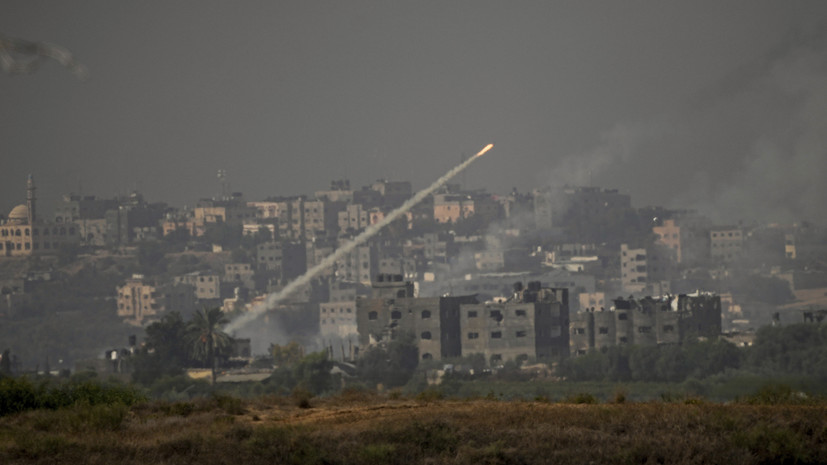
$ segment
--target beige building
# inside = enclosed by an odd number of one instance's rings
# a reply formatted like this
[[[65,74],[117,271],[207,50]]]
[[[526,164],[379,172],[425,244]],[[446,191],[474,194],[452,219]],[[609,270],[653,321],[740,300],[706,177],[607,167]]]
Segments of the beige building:
[[[229,282],[233,282],[240,283],[248,289],[255,289],[254,272],[251,265],[246,263],[231,263],[225,265],[224,281]]]
[[[194,294],[192,285],[180,283],[159,285],[147,279],[142,275],[133,275],[124,285],[117,288],[117,312],[118,316],[125,319],[127,323],[139,326],[143,326],[158,319],[165,313],[176,310],[186,316],[194,310]]]
[[[40,221],[36,214],[36,205],[35,188],[33,178],[29,175],[27,186],[27,203],[13,207],[4,223],[0,223],[0,258],[7,257],[56,254],[62,247],[79,245],[80,241],[79,228],[73,223],[50,223]]]
[[[621,244],[620,260],[621,264],[621,284],[626,292],[639,293],[645,289],[647,282],[647,253],[645,249],[630,249],[627,244]]]
[[[338,213],[338,222],[339,232],[343,234],[357,232],[366,228],[369,224],[369,218],[368,211],[363,208],[361,204],[351,204],[346,206],[346,208]]]
[[[186,284],[193,287],[196,299],[201,300],[220,299],[220,279],[217,274],[200,272],[193,272],[184,275],[175,277],[174,284]]]
[[[468,195],[448,193],[442,193],[433,195],[434,200],[433,207],[433,217],[436,222],[443,223],[454,223],[461,219],[466,218],[474,214],[475,210],[474,200]]]
[[[677,263],[681,263],[682,259],[682,251],[681,247],[682,243],[681,238],[681,228],[675,224],[675,220],[670,219],[664,220],[661,226],[656,226],[652,228],[653,232],[656,236],[656,243],[664,246],[674,251],[675,255],[675,259]]]

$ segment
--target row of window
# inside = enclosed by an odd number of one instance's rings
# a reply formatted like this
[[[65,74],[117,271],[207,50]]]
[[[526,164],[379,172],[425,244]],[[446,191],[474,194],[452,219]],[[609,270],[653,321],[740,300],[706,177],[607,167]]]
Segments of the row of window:
[[[339,313],[352,313],[352,309],[350,308],[339,308]],[[328,313],[326,308],[322,308],[321,311],[323,313]],[[330,309],[330,313],[336,313],[336,309]]]
[[[399,311],[391,311],[391,319],[397,320],[402,318],[402,313]],[[431,311],[427,310],[423,310],[421,313],[421,319],[429,319],[432,315]],[[368,320],[374,320],[378,319],[378,314],[375,310],[368,313]]]
[[[27,236],[33,235],[38,236],[41,230],[37,228],[29,229],[31,228],[18,228],[13,230],[9,228],[0,230],[0,236],[5,237],[15,236],[19,237],[24,235]],[[67,233],[67,228],[63,227],[58,228],[56,227],[51,230],[53,235],[60,235],[65,236]],[[75,235],[75,229],[73,226],[68,229],[68,235]],[[42,229],[43,235],[49,235],[50,231],[49,228]]]
[[[577,335],[581,335],[585,334],[585,328],[577,327],[572,329],[572,333]],[[652,329],[650,326],[641,326],[638,328],[638,332],[643,333],[650,333]],[[664,333],[674,332],[674,325],[664,325],[662,329]],[[598,334],[609,334],[609,327],[598,327]]]
[[[490,333],[490,339],[498,339],[502,338],[502,331],[494,331]],[[515,337],[522,338],[527,336],[527,331],[523,330],[515,331]],[[479,332],[470,332],[466,335],[468,339],[479,339]]]
[[[40,242],[29,243],[31,242],[19,243],[13,244],[15,243],[8,242],[5,246],[6,250],[40,250]],[[60,244],[57,242],[48,243],[50,242],[43,242],[43,249],[58,249]],[[0,250],[4,250],[4,243],[0,241]]]

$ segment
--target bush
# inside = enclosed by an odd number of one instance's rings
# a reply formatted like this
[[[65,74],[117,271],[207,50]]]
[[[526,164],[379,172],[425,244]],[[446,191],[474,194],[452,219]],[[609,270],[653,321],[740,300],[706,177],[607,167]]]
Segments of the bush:
[[[133,387],[116,384],[106,384],[93,381],[69,382],[44,381],[36,384],[27,378],[19,378],[7,377],[0,380],[0,416],[38,409],[56,409],[79,405],[108,405],[121,404],[125,406],[130,406],[142,401],[146,400],[145,396]]]

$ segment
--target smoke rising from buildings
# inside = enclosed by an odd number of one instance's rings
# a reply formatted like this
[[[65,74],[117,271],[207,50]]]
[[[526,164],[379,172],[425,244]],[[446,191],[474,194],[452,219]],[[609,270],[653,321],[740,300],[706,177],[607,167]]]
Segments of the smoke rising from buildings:
[[[308,284],[325,270],[334,265],[336,261],[350,253],[357,247],[363,244],[379,232],[383,228],[399,218],[430,194],[443,185],[487,152],[493,148],[493,144],[488,144],[474,156],[453,168],[426,188],[418,192],[399,207],[391,212],[376,224],[370,226],[355,238],[338,249],[304,274],[288,284],[282,290],[268,295],[263,304],[256,306],[249,312],[231,322],[224,330],[231,333],[242,328],[267,310],[274,307],[298,290]]]
[[[816,32],[809,34],[792,34],[777,46],[702,89],[673,111],[645,119],[619,122],[601,135],[599,143],[590,150],[569,156],[548,172],[545,183],[553,185],[591,185],[618,188],[631,194],[634,201],[657,198],[660,203],[673,208],[693,208],[722,224],[746,221],[793,223],[805,220],[818,223],[827,217],[827,205],[821,200],[827,196],[827,186],[820,179],[821,173],[827,172],[827,51],[827,33]]]

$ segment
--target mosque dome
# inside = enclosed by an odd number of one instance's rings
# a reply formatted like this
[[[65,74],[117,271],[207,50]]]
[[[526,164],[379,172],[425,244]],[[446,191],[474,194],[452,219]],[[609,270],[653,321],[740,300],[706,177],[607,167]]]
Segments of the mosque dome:
[[[17,206],[12,209],[8,216],[8,222],[14,224],[24,224],[28,222],[29,211],[26,205],[21,204]]]

